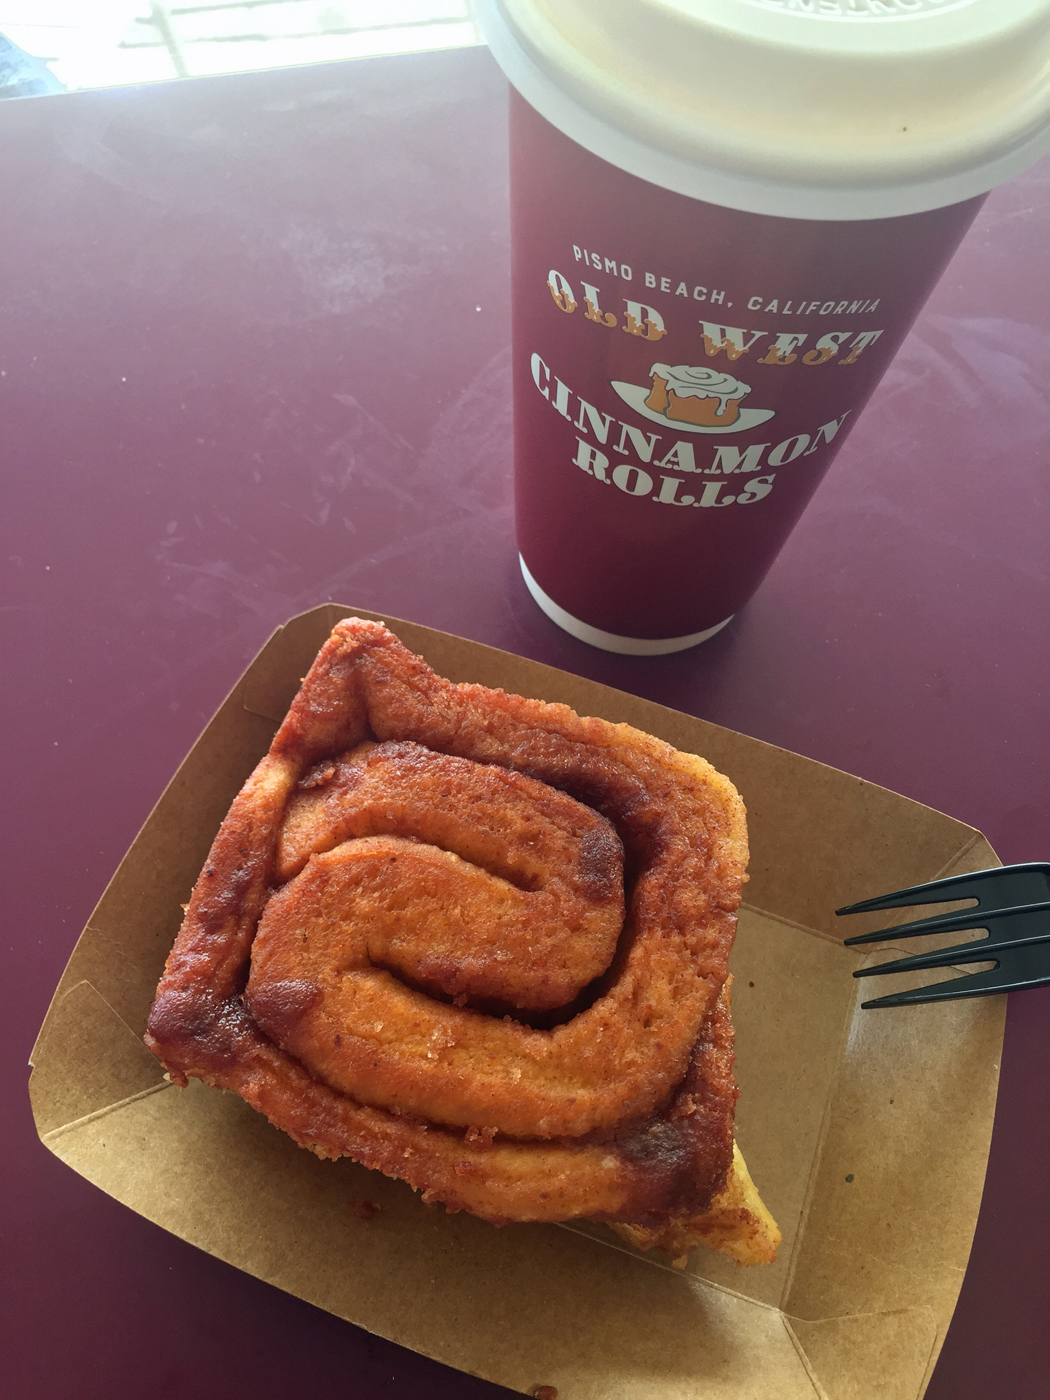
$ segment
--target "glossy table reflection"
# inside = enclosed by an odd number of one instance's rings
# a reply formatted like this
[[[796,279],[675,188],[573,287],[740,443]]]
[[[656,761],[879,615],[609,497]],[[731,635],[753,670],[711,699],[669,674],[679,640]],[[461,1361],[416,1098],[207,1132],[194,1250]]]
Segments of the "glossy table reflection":
[[[148,1394],[156,1400],[280,1397],[328,1386],[357,1398],[429,1396],[476,1400],[510,1393],[403,1351],[204,1256],[101,1195],[37,1143],[25,1093],[27,1053],[74,939],[140,823],[211,712],[272,629],[290,615],[332,598],[446,629],[627,689],[860,774],[981,827],[1006,862],[1050,858],[1050,683],[1047,460],[1050,297],[1043,269],[1050,180],[1048,163],[994,194],[758,597],[722,634],[696,651],[646,661],[601,654],[559,632],[530,602],[516,568],[510,502],[505,84],[484,50],[465,51],[0,103],[0,452],[5,494],[6,865],[5,1008],[1,1028],[8,1129],[4,1136],[7,1393],[27,1400]],[[1050,1293],[1050,991],[1017,996],[1010,1008],[998,1115],[983,1213],[955,1321],[928,1395],[935,1400],[1043,1400],[1050,1391],[1050,1356],[1041,1340]]]

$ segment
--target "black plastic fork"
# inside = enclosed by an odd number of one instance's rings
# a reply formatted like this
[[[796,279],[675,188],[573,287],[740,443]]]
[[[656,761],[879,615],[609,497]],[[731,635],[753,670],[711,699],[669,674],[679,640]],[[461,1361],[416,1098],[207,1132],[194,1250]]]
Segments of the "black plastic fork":
[[[862,1003],[862,1009],[901,1006],[995,994],[1050,984],[1050,863],[1030,863],[980,871],[911,887],[836,910],[838,916],[975,897],[976,905],[949,914],[937,915],[844,940],[846,947],[933,933],[985,929],[988,937],[935,952],[907,957],[854,971],[855,978],[973,963],[994,962],[994,968],[967,976],[882,997]]]

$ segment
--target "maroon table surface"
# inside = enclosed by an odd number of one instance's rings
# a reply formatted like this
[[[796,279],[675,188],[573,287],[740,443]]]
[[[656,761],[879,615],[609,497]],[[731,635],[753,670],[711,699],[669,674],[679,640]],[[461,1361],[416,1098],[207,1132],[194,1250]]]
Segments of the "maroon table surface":
[[[5,767],[3,1254],[6,1394],[25,1400],[129,1396],[276,1399],[325,1388],[356,1397],[494,1397],[510,1393],[409,1353],[246,1276],[168,1235],[75,1176],[37,1141],[26,1097],[27,1055],[62,967],[96,899],[171,773],[250,657],[286,617],[330,599],[413,619],[595,678],[857,773],[981,827],[1006,862],[1050,858],[1050,681],[1047,470],[1050,295],[1042,258],[1050,230],[1050,163],[994,193],[759,595],[721,635],[694,651],[654,660],[607,656],[559,632],[531,603],[517,569],[511,503],[505,84],[485,50],[463,51],[0,103],[0,460],[3,484]],[[957,1313],[929,1393],[933,1400],[1045,1400],[1050,1388],[1045,1318],[1050,1295],[1050,989],[1012,998],[985,1201]]]

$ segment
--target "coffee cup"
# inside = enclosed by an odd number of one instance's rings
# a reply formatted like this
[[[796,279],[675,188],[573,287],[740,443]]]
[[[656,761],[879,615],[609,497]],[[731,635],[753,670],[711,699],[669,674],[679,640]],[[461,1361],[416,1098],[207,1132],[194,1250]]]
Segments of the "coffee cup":
[[[848,434],[989,191],[1050,148],[1050,0],[481,0],[478,19],[511,84],[511,166],[516,518],[522,573],[532,596],[549,617],[574,636],[606,650],[650,656],[691,647],[720,631],[757,588]]]

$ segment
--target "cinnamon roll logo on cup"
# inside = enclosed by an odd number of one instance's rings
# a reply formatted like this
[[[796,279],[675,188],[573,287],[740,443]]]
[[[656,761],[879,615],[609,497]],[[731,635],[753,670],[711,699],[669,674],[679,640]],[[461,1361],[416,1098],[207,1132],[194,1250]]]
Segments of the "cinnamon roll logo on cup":
[[[728,427],[741,417],[741,404],[750,391],[750,386],[727,374],[690,364],[653,364],[651,370],[652,388],[645,401],[645,407],[681,423],[693,423],[705,427]]]
[[[738,421],[740,404],[751,389],[732,376],[710,368],[685,365],[671,366],[657,362],[650,370],[652,388],[644,402],[647,407],[671,420],[699,426],[728,427]]]
[[[511,83],[511,203],[517,532],[523,576],[539,607],[574,636],[612,651],[653,655],[692,646],[717,632],[748,599],[767,572],[989,191],[1050,148],[1050,0],[478,0],[482,29]]]

